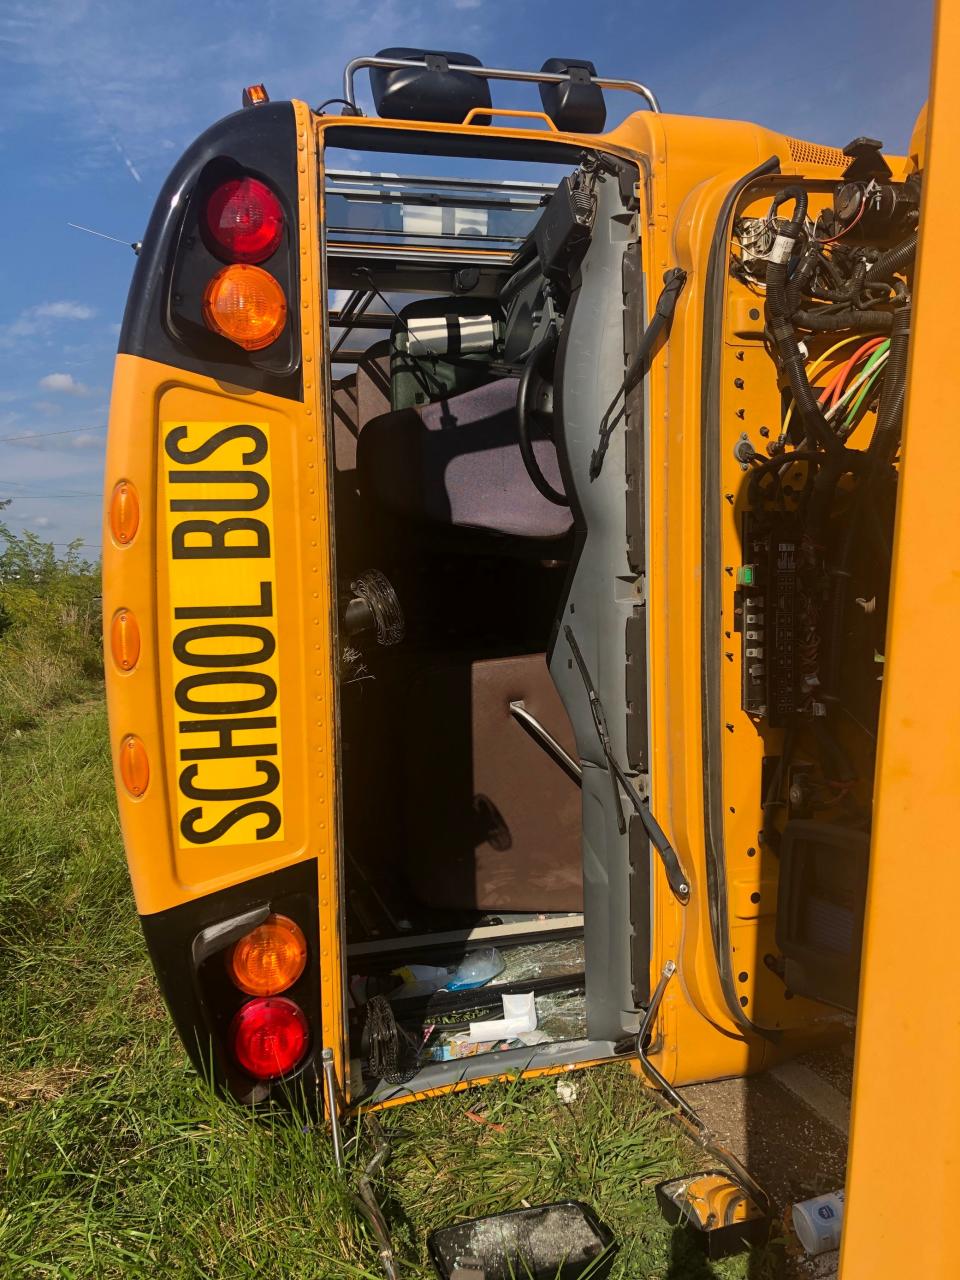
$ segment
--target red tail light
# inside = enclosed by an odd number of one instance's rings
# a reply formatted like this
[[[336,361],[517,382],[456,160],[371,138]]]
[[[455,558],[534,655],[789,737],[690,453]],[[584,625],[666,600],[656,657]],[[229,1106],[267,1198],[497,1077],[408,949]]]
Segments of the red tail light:
[[[242,1006],[234,1018],[231,1030],[235,1056],[240,1066],[259,1081],[275,1079],[292,1071],[304,1057],[309,1043],[309,1028],[307,1020],[300,1007],[289,998],[276,997],[253,1000]]]
[[[283,230],[283,212],[278,198],[265,184],[253,178],[245,177],[227,181],[215,189],[207,202],[205,216],[207,230],[213,243],[211,247],[224,260],[249,264],[263,262],[272,255],[280,243]]]

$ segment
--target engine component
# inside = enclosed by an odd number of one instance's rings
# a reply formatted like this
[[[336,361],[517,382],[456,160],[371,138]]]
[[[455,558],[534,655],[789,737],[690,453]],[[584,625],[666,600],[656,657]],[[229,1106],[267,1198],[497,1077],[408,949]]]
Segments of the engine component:
[[[392,646],[401,642],[405,635],[405,618],[394,588],[384,574],[377,570],[364,572],[351,582],[350,589],[353,595],[348,601],[343,611],[342,624],[346,633],[353,638],[374,631],[378,645]]]
[[[871,178],[868,182],[846,181],[836,189],[833,202],[833,213],[836,225],[832,234],[857,232],[854,239],[861,242],[870,242],[879,238],[900,237],[915,229],[919,218],[920,187],[918,182],[894,183],[880,183]]]

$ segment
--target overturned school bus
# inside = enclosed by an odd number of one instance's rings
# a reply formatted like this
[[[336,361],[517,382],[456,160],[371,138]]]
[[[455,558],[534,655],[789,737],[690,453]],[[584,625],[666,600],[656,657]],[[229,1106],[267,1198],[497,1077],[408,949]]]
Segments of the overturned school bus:
[[[351,63],[335,114],[247,90],[243,107],[198,138],[167,179],[143,242],[120,336],[109,431],[104,586],[110,719],[124,839],[145,936],[170,1010],[189,1051],[225,1092],[247,1102],[320,1091],[323,1061],[346,1105],[384,1106],[514,1071],[552,1072],[635,1053],[662,1087],[750,1072],[829,1038],[857,997],[923,157],[921,133],[905,158],[864,137],[837,151],[744,123],[663,114],[644,85],[602,79],[588,62],[552,60],[538,73],[485,68],[467,55],[399,49]],[[503,79],[537,84],[543,110],[497,111],[489,90]],[[604,91],[635,95],[642,108],[606,133]],[[358,111],[354,78],[368,68],[378,117]]]

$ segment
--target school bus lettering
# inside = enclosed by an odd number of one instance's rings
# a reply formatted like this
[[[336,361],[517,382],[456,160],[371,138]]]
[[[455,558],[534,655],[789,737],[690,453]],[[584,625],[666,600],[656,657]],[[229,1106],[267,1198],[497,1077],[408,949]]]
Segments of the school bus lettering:
[[[271,803],[254,801],[243,804],[233,809],[208,830],[202,830],[194,824],[203,817],[203,808],[194,808],[185,813],[180,825],[181,832],[191,843],[206,844],[217,842],[240,820],[257,814],[267,816],[267,824],[257,829],[256,836],[258,840],[268,839],[279,830],[281,819],[280,811]]]
[[[213,626],[201,626],[188,628],[177,635],[174,640],[174,652],[181,662],[191,665],[210,667],[240,665],[253,665],[267,660],[275,652],[276,640],[272,633],[262,627],[245,624],[220,624]],[[259,650],[244,654],[195,653],[188,648],[191,642],[202,639],[216,638],[224,636],[250,637],[259,641]]]
[[[277,693],[276,684],[270,677],[260,673],[231,672],[192,674],[178,682],[175,693],[177,704],[185,711],[216,715],[226,711],[233,713],[264,709],[275,702]],[[222,700],[214,698],[201,700],[193,697],[193,690],[200,686],[230,686],[239,684],[260,688],[260,693],[251,697]]]
[[[233,497],[202,498],[198,497],[171,500],[171,509],[176,511],[259,510],[269,498],[269,488],[264,477],[256,473],[251,474],[241,471],[202,471],[193,473],[170,473],[170,483],[187,484],[251,484],[255,491],[254,496],[249,498]]]
[[[257,759],[254,768],[265,775],[264,783],[243,787],[215,788],[199,788],[194,781],[199,771],[199,766],[195,764],[188,765],[180,774],[179,783],[182,793],[192,799],[247,799],[260,797],[275,790],[280,780],[279,770],[270,761]]]
[[[181,839],[189,845],[237,844],[282,839],[282,771],[278,692],[279,676],[269,427],[265,424],[206,422],[165,422],[162,434],[163,514],[169,572],[172,736],[176,747],[178,827]],[[257,511],[257,517],[225,514],[239,511]]]
[[[260,755],[275,755],[277,751],[277,742],[250,744],[239,744],[233,741],[233,734],[241,730],[266,729],[276,729],[277,718],[271,717],[215,719],[200,721],[182,721],[179,726],[181,733],[213,733],[217,735],[219,745],[213,746],[181,748],[179,755],[182,760],[229,758]]]
[[[261,558],[270,556],[270,539],[268,529],[262,521],[245,518],[235,518],[217,522],[206,520],[192,520],[179,522],[171,532],[171,550],[175,559],[202,559]],[[251,532],[256,535],[254,542],[238,541],[228,541],[228,535],[236,532]],[[187,536],[196,533],[207,540],[188,544]]]
[[[254,448],[242,455],[242,461],[245,466],[252,465],[266,457],[268,447],[267,438],[264,432],[248,424],[238,424],[226,428],[213,434],[198,448],[185,450],[180,447],[180,442],[186,438],[187,430],[185,425],[176,426],[165,438],[165,451],[172,460],[189,465],[208,460],[221,446],[234,440],[246,437],[253,442]]]

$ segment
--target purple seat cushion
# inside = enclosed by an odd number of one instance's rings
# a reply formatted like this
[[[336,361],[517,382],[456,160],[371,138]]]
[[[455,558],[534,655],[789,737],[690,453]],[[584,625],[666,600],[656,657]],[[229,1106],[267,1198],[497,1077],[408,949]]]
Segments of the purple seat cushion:
[[[415,519],[519,537],[549,539],[566,535],[572,524],[569,508],[551,503],[540,494],[528,476],[519,448],[516,421],[517,378],[505,378],[435,403],[387,413],[370,420],[361,431],[356,454],[360,489],[392,510]],[[533,440],[534,453],[545,476],[555,488],[563,489],[554,444],[546,437]]]

